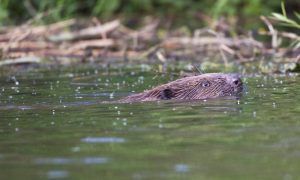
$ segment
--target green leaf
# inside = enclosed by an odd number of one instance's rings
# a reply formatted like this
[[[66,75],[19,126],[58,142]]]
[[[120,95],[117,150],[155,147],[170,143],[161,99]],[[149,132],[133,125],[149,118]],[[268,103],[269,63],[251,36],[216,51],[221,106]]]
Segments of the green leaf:
[[[282,23],[284,22],[280,23],[279,24],[279,25],[289,27],[298,27],[293,24],[287,23]]]
[[[274,17],[279,20],[282,21],[287,21],[287,18],[281,14],[277,13],[272,13],[273,17]]]
[[[300,28],[300,24],[299,24],[295,21],[288,18],[280,14],[276,13],[272,13],[273,17],[273,19],[279,21],[281,25],[292,27]]]
[[[300,20],[300,13],[296,12],[294,12],[295,16]]]
[[[281,1],[281,7],[283,16],[287,17],[285,7],[284,1]]]
[[[296,49],[300,48],[300,40],[296,40],[291,43],[291,48],[292,46],[295,50]]]

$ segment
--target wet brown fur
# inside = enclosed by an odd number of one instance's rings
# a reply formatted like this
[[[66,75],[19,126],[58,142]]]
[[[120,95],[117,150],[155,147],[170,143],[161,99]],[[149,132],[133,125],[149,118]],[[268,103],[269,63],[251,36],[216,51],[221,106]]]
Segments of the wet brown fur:
[[[141,93],[131,95],[123,99],[119,100],[119,102],[126,103],[134,102],[151,101],[172,99],[185,100],[192,100],[213,98],[225,96],[232,96],[236,95],[241,94],[242,90],[242,82],[240,78],[235,74],[210,73],[200,75],[181,78],[166,84],[160,85],[150,90],[147,90]]]

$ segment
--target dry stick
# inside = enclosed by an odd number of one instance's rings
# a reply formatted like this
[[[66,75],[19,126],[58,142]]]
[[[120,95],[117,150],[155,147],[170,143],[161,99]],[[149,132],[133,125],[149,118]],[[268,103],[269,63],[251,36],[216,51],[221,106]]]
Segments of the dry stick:
[[[158,60],[159,60],[164,63],[168,60],[166,58],[161,51],[157,51],[155,55],[157,56]]]
[[[19,27],[17,27],[10,31],[8,31],[4,34],[0,34],[0,41],[19,41],[24,39],[27,37],[23,34],[29,34],[33,36],[40,36],[48,34],[53,33],[60,30],[64,28],[72,25],[76,22],[75,19],[72,19],[68,20],[52,24],[48,25],[38,26],[39,27],[34,27],[27,25],[23,25]]]
[[[53,45],[45,42],[24,41],[23,41],[19,41],[21,42],[11,42],[7,43],[3,42],[0,42],[0,48],[2,51],[2,57],[19,57],[26,56],[29,54],[34,54],[34,52],[41,50],[47,49],[49,48],[53,48]]]
[[[246,43],[250,45],[258,47],[262,47],[262,44],[256,41],[251,40],[247,39],[243,39],[237,40],[231,38],[219,37],[207,37],[195,38],[183,37],[181,38],[171,38],[163,42],[163,46],[166,47],[172,44],[179,44],[183,46],[190,45],[198,46],[209,45],[218,45],[222,44],[227,46],[229,47],[233,47],[242,43]]]
[[[229,53],[230,54],[234,55],[235,53],[236,52],[224,44],[220,44],[219,47],[219,49],[220,53],[225,65],[229,64],[228,63],[228,59],[225,54],[224,51]],[[194,37],[200,37],[200,35],[204,33],[208,33],[215,36],[215,37],[220,38],[220,35],[216,32],[213,30],[205,28],[206,29],[199,29],[194,32]]]
[[[142,58],[146,58],[147,57],[151,54],[156,53],[161,47],[161,43],[156,45],[155,45],[151,47],[145,51],[141,53],[140,57]]]
[[[194,37],[198,38],[203,34],[208,33],[206,34],[210,34],[216,37],[218,36],[217,32],[214,31],[214,30],[206,28],[202,28],[204,29],[196,29],[194,32]]]
[[[19,58],[32,56],[39,57],[45,57],[49,58],[54,57],[59,57],[63,58],[64,57],[81,58],[85,58],[86,56],[86,51],[84,50],[79,50],[71,52],[67,51],[63,49],[35,49],[37,50],[27,51],[28,52],[24,51],[11,52],[7,54],[7,55],[3,57],[7,59],[10,58]]]
[[[52,24],[46,26],[30,27],[26,22],[26,24],[16,28],[11,32],[7,32],[6,34],[0,35],[0,48],[2,51],[2,56],[11,56],[8,52],[12,49],[18,49],[21,51],[27,51],[30,49],[35,49],[47,48],[51,47],[52,44],[51,44],[44,42],[36,42],[32,41],[22,42],[26,39],[33,36],[39,36],[44,35],[48,33],[52,33],[57,31],[63,28],[71,25],[75,23],[75,19],[72,19],[68,20]]]
[[[287,38],[292,40],[299,39],[300,37],[300,36],[299,36],[296,34],[288,32],[278,32],[278,34],[277,32],[278,36],[280,36],[284,38]],[[273,35],[269,32],[259,32],[260,35]]]
[[[36,55],[40,57],[68,57],[79,58],[83,58],[87,55],[86,54],[85,50],[80,50],[73,52],[69,52],[65,50],[61,49],[48,49],[50,50],[45,49],[47,50],[42,50],[34,53],[36,54]]]
[[[98,26],[102,25],[101,21],[96,17],[93,17],[92,19],[92,23],[93,22]],[[104,32],[100,34],[102,39],[106,39],[107,37],[107,36],[106,32]]]
[[[77,32],[68,32],[62,33],[58,35],[53,35],[48,37],[50,41],[57,42],[68,41],[80,39],[96,37],[104,33],[107,33],[114,30],[115,29],[120,25],[120,22],[117,20],[116,20],[100,25],[93,27],[89,27],[81,30]]]
[[[228,59],[224,52],[224,51],[228,52],[232,52],[233,50],[232,51],[230,48],[223,44],[222,43],[219,47],[219,50],[225,65],[226,67],[228,64]],[[228,51],[229,48],[230,50]]]
[[[17,42],[25,40],[31,33],[31,32],[27,30],[25,33],[17,37],[16,36],[14,40],[11,39],[10,42],[14,42],[13,41]]]
[[[277,31],[273,28],[273,26],[267,18],[263,16],[260,16],[260,19],[265,23],[268,28],[270,33],[272,36],[272,47],[273,49],[277,49],[279,44],[278,42],[278,38],[277,33],[278,35]]]
[[[94,48],[109,47],[114,45],[114,40],[110,39],[99,39],[95,40],[79,41],[77,42],[72,44],[72,46],[68,49],[72,51],[75,50],[91,48]]]
[[[8,51],[11,50],[18,49],[22,50],[23,49],[24,51],[29,49],[33,50],[34,49],[42,49],[55,47],[52,44],[45,42],[26,41],[22,41],[20,42],[10,42],[9,44],[5,42],[0,42],[0,49],[4,49],[3,50],[7,49]]]
[[[58,31],[62,29],[70,26],[76,23],[76,20],[74,19],[71,19],[67,20],[55,23],[49,25],[45,25],[31,28],[32,34],[37,35],[41,35],[50,34]]]
[[[41,59],[37,57],[31,56],[33,57],[27,56],[25,57],[23,57],[15,59],[8,59],[1,61],[0,62],[0,66],[7,65],[17,64],[24,63],[40,63],[41,61]]]

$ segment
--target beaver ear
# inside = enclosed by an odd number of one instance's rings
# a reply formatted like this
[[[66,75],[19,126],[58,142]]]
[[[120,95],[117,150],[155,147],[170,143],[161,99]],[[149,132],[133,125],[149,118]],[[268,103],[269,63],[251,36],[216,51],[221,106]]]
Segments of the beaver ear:
[[[160,94],[161,99],[167,100],[165,99],[170,99],[175,96],[174,95],[174,94],[172,89],[168,88],[164,89],[163,89]]]

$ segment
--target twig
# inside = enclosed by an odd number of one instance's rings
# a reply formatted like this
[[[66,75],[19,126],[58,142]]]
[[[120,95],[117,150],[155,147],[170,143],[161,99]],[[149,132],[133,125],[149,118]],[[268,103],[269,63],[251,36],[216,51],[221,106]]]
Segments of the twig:
[[[115,29],[120,25],[120,21],[116,20],[104,24],[93,27],[89,27],[85,29],[83,29],[77,32],[68,32],[62,33],[58,35],[53,35],[48,37],[49,40],[55,42],[69,41],[74,40],[87,38],[98,37],[102,34],[105,33],[107,33],[114,30]]]
[[[300,38],[300,36],[296,35],[298,34],[287,32],[279,32],[277,33],[278,35],[279,36],[293,40],[298,39]],[[271,36],[273,35],[269,32],[259,32],[260,35],[271,35]]]
[[[8,59],[1,61],[0,62],[0,66],[9,65],[16,64],[31,63],[40,63],[41,61],[41,59],[37,57],[20,57],[22,58],[12,59]]]
[[[110,39],[101,39],[99,40],[93,40],[83,41],[79,41],[73,44],[72,45],[72,46],[68,49],[72,51],[75,50],[91,48],[96,48],[109,47],[114,45],[114,40]]]
[[[267,18],[263,16],[260,16],[260,19],[265,23],[268,28],[270,33],[272,36],[272,47],[273,49],[277,49],[279,44],[278,41],[278,35],[277,37],[278,33],[277,30],[274,29],[273,26]]]

